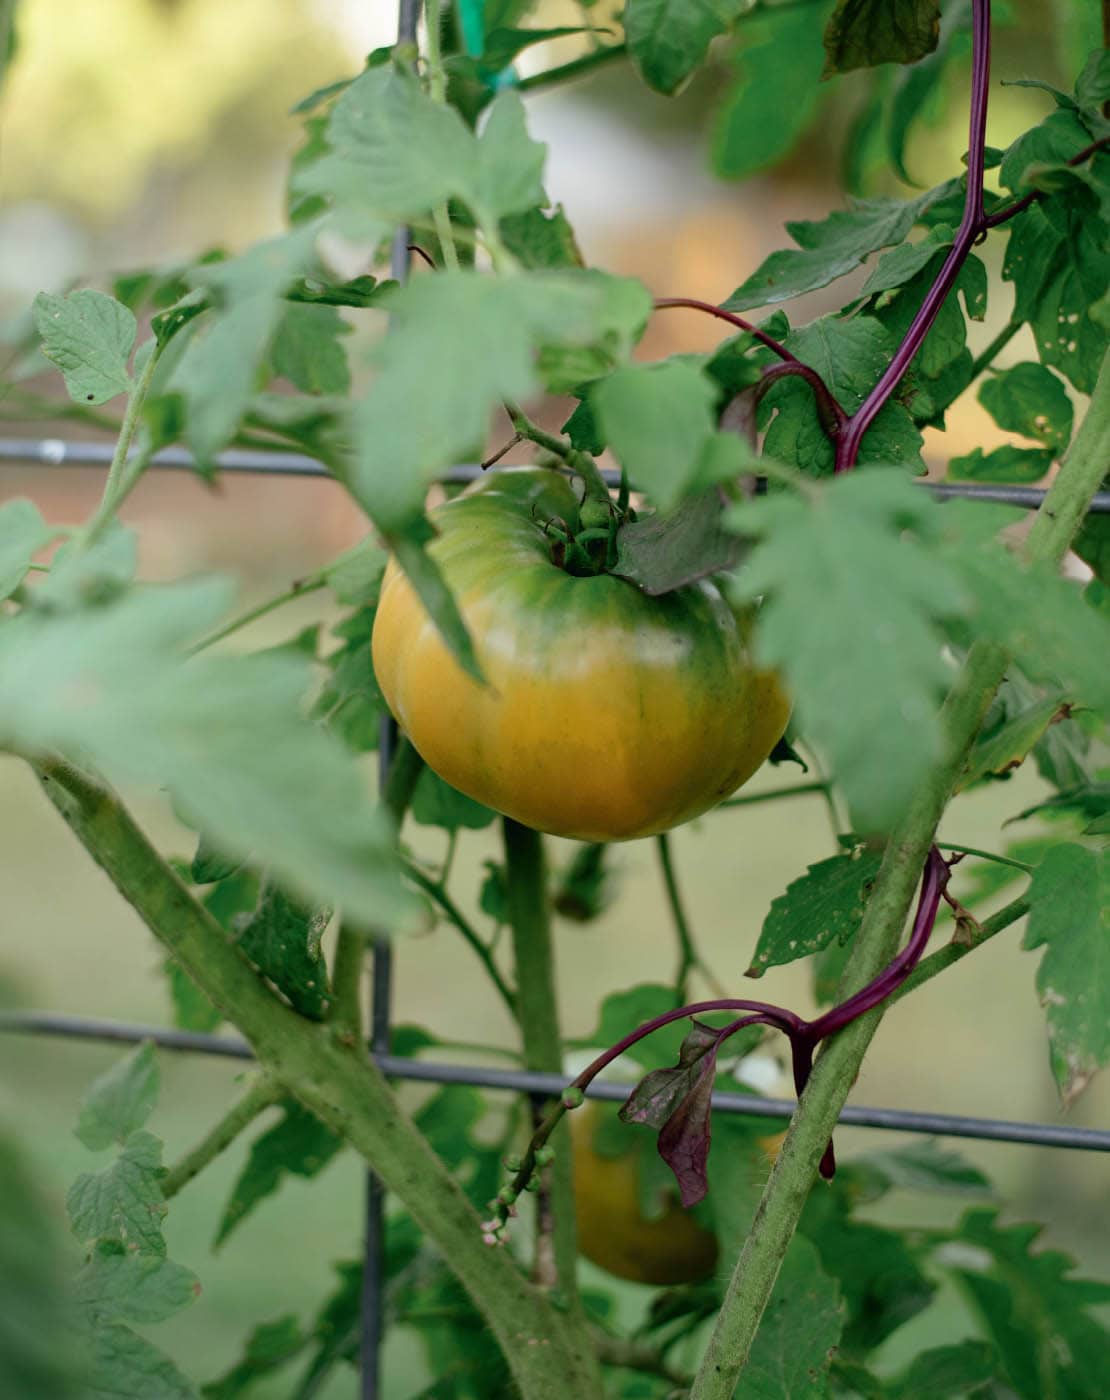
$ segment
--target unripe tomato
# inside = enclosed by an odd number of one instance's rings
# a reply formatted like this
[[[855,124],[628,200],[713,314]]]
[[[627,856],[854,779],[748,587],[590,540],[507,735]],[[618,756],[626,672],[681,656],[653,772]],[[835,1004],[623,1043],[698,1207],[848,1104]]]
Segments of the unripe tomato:
[[[713,1273],[719,1251],[715,1235],[701,1226],[681,1205],[676,1192],[668,1192],[661,1213],[653,1219],[645,1215],[640,1201],[640,1153],[656,1151],[653,1138],[627,1129],[628,1149],[617,1158],[597,1152],[594,1138],[607,1110],[593,1100],[569,1116],[574,1154],[574,1187],[580,1251],[584,1257],[619,1278],[660,1286],[700,1281]]]
[[[755,772],[784,731],[790,709],[773,676],[754,667],[740,623],[714,584],[706,580],[657,598],[610,574],[575,576],[559,568],[557,528],[574,532],[579,527],[577,499],[566,479],[547,469],[518,469],[492,473],[473,488],[430,513],[438,536],[429,547],[466,621],[487,685],[478,684],[459,667],[401,570],[391,561],[385,573],[373,635],[373,657],[378,683],[393,714],[428,765],[463,793],[537,830],[588,841],[624,840],[662,832],[714,806]]]

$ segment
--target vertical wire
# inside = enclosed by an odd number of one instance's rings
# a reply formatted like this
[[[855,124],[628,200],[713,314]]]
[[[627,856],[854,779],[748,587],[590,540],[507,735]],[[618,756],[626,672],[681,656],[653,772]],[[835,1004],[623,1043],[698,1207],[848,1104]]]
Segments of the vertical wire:
[[[367,1171],[365,1191],[365,1239],[362,1278],[360,1330],[360,1400],[381,1400],[381,1350],[384,1327],[385,1297],[385,1190],[375,1173]],[[372,971],[370,995],[370,1037],[374,1055],[389,1055],[391,1047],[392,949],[388,936],[372,939]],[[379,790],[383,793],[397,743],[397,727],[391,716],[382,719],[379,734]],[[416,42],[421,0],[399,0],[397,42],[412,44]],[[406,279],[409,265],[409,230],[403,226],[396,231],[391,247],[390,270],[392,278],[402,284]]]

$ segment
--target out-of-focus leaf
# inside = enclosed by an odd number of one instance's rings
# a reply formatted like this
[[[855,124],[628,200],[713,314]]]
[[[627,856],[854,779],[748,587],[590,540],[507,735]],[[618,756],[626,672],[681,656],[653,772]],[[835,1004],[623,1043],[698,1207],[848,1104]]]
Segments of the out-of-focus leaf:
[[[1034,704],[1014,715],[998,728],[978,739],[970,752],[955,790],[960,791],[987,777],[1003,777],[1022,764],[1030,751],[1052,724],[1067,714],[1067,706],[1062,706],[1058,697],[1051,697]]]
[[[676,92],[703,61],[711,41],[727,30],[746,8],[744,0],[629,0],[623,18],[627,44],[635,65],[647,84],[658,92],[669,94]]]
[[[7,598],[19,587],[27,573],[34,556],[52,537],[52,533],[38,509],[31,501],[17,497],[0,506],[0,600]]]
[[[655,983],[642,983],[623,991],[611,993],[602,1000],[597,1029],[591,1034],[570,1044],[577,1048],[605,1048],[615,1044],[639,1027],[677,1007],[674,988]],[[679,1021],[637,1043],[630,1053],[638,1064],[646,1068],[659,1068],[674,1062],[686,1029],[684,1021]]]
[[[442,779],[430,768],[425,766],[420,773],[413,796],[411,810],[414,820],[423,825],[437,826],[449,831],[482,829],[489,826],[497,816],[495,812],[460,792]]]
[[[156,1397],[160,1400],[196,1400],[197,1391],[171,1359],[128,1327],[117,1322],[98,1325],[93,1336],[88,1375],[88,1388],[81,1400],[118,1400],[122,1397]]]
[[[606,863],[613,849],[609,843],[582,843],[569,863],[559,874],[552,893],[552,904],[559,914],[578,923],[588,922],[598,917],[612,901],[613,873]]]
[[[222,1377],[203,1386],[201,1392],[205,1400],[237,1400],[255,1381],[280,1369],[303,1352],[309,1341],[303,1334],[296,1318],[290,1315],[255,1328],[248,1337],[243,1356]]]
[[[748,1359],[739,1379],[738,1393],[754,1400],[817,1400],[828,1393],[827,1372],[841,1335],[846,1310],[836,1280],[826,1272],[813,1244],[799,1234],[790,1243]]]
[[[274,373],[287,379],[303,392],[311,394],[344,394],[350,389],[350,373],[341,337],[349,333],[350,328],[332,305],[290,302],[281,314],[269,353]]]
[[[916,1356],[905,1373],[886,1393],[894,1400],[955,1400],[959,1397],[987,1397],[997,1392],[988,1385],[993,1380],[1002,1381],[1000,1358],[991,1343],[976,1339],[969,1339],[956,1344],[932,1348]]]
[[[162,1321],[195,1300],[200,1291],[199,1283],[191,1271],[158,1255],[132,1253],[114,1242],[95,1248],[76,1278],[73,1291],[74,1302],[86,1315],[96,1319],[150,1323]]]
[[[76,1134],[89,1150],[101,1150],[115,1143],[123,1144],[133,1132],[144,1126],[157,1101],[160,1081],[154,1043],[145,1041],[94,1081],[82,1100]]]
[[[985,1175],[958,1153],[943,1148],[931,1139],[922,1139],[899,1148],[868,1153],[862,1164],[865,1170],[879,1173],[889,1187],[938,1192],[977,1195],[991,1195],[991,1184]]]
[[[1086,1087],[1094,1073],[1110,1060],[1110,850],[1097,852],[1073,843],[1051,848],[1034,872],[1028,892],[1031,908],[1023,948],[1047,948],[1037,972],[1037,983],[1048,1024],[1053,1072],[1066,1102],[1072,1101]]]
[[[826,73],[844,72],[889,62],[911,64],[933,52],[938,43],[940,24],[940,0],[839,0],[825,31]]]
[[[986,483],[1032,484],[1042,480],[1051,468],[1055,455],[1053,449],[1010,445],[1005,445],[987,452],[977,447],[967,454],[949,459],[948,478],[955,480],[968,480]]]

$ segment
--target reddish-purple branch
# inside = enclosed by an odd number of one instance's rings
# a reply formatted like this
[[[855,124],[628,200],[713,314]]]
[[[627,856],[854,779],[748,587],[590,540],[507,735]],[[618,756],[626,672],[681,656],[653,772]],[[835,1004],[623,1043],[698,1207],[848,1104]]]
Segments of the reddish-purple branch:
[[[983,229],[992,229],[1004,223],[1045,196],[1045,191],[1035,190],[983,218]],[[1078,166],[1100,150],[1110,145],[1110,137],[1103,137],[1089,144],[1065,162],[1068,167]]]
[[[835,471],[839,473],[855,466],[863,436],[906,372],[953,286],[972,247],[984,230],[983,189],[987,103],[990,65],[990,0],[972,0],[973,23],[972,85],[969,130],[967,182],[964,211],[954,242],[937,277],[913,319],[891,362],[837,441]]]
[[[676,297],[656,298],[654,304],[655,310],[679,308],[697,310],[722,320],[748,333],[786,362],[796,365],[801,365],[800,361],[781,343],[747,320],[712,303],[692,298]]]

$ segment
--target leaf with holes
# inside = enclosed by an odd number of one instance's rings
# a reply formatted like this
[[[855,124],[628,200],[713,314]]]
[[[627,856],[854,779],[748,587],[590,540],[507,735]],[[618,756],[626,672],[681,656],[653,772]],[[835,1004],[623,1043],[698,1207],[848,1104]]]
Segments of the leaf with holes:
[[[810,866],[805,875],[791,883],[784,894],[775,899],[765,920],[747,976],[760,978],[769,967],[782,965],[820,951],[834,942],[846,944],[853,938],[862,917],[869,888],[878,871],[881,857],[878,853],[866,852],[858,856],[838,855]]]
[[[330,996],[327,971],[320,944],[331,914],[330,910],[310,907],[292,898],[271,881],[263,886],[258,905],[251,913],[236,920],[234,927],[236,944],[247,960],[266,977],[300,1014],[315,1020],[323,1020],[330,1005]]]

